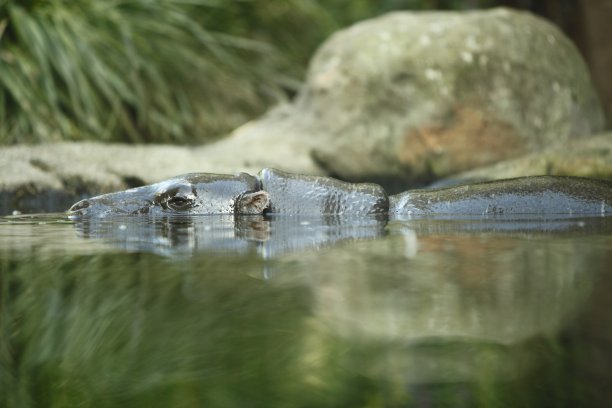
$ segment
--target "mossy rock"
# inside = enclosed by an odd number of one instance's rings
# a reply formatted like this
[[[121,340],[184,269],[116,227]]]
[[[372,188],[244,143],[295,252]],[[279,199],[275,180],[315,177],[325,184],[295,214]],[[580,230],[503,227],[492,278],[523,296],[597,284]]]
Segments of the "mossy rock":
[[[316,156],[327,171],[348,180],[362,180],[374,177],[416,181],[431,181],[450,174],[532,152],[596,133],[604,127],[604,117],[586,66],[574,45],[555,26],[530,14],[503,9],[486,11],[460,12],[394,13],[358,24],[333,36],[318,52],[312,63],[307,86],[297,102],[306,111],[313,111],[322,125],[328,129],[331,144],[325,143],[316,149]]]
[[[237,131],[219,146],[238,148],[248,144],[253,150],[238,153],[236,160],[289,170],[331,175],[350,181],[375,181],[392,190],[399,186],[424,184],[459,172],[519,156],[597,133],[603,129],[604,119],[602,108],[593,88],[587,67],[574,45],[553,25],[528,13],[502,9],[461,12],[398,12],[362,22],[337,33],[321,46],[313,58],[306,83],[294,102]]]

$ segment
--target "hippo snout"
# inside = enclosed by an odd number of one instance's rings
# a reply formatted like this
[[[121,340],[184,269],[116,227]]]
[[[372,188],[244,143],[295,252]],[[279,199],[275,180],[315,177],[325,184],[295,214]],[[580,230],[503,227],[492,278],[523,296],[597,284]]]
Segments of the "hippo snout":
[[[102,217],[108,214],[128,215],[133,214],[148,214],[155,205],[155,202],[151,200],[144,196],[141,191],[129,191],[107,194],[86,199],[77,202],[68,209],[68,215],[75,216],[88,216],[93,215]]]
[[[89,200],[85,199],[79,201],[71,206],[68,210],[69,215],[84,215],[87,213],[87,209],[91,207],[91,204]]]

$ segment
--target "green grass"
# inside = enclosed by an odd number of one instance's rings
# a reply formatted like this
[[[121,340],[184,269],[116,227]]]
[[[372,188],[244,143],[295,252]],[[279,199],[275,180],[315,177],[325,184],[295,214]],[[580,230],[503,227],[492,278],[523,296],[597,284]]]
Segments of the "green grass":
[[[107,141],[156,142],[187,142],[211,137],[245,119],[259,100],[257,82],[260,78],[257,70],[243,68],[246,59],[262,59],[275,52],[265,43],[206,30],[193,16],[205,15],[216,6],[204,0],[153,0],[75,0],[71,1],[43,0],[26,2],[9,0],[0,3],[0,141],[4,143],[91,139]],[[234,105],[231,114],[223,110],[229,105]]]
[[[318,45],[334,31],[359,20],[396,9],[438,7],[461,7],[462,1],[392,0],[381,1],[367,0],[286,0],[280,1],[258,0],[0,0],[0,144],[29,143],[66,140],[92,140],[125,142],[200,143],[224,134],[294,93],[303,77],[310,57]]]

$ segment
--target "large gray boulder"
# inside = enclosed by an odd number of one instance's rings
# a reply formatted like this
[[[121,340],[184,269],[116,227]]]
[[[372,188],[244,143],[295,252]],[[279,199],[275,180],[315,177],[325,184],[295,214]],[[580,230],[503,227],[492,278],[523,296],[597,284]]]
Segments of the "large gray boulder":
[[[237,131],[227,140],[215,147],[222,148],[259,145],[259,149],[241,152],[235,158],[244,162],[318,174],[325,173],[352,181],[378,181],[385,185],[425,183],[448,175],[513,157],[595,133],[603,128],[604,118],[600,104],[593,89],[587,68],[575,47],[555,26],[530,14],[506,9],[463,12],[397,12],[359,23],[334,35],[322,45],[313,58],[305,85],[292,105],[283,107]]]

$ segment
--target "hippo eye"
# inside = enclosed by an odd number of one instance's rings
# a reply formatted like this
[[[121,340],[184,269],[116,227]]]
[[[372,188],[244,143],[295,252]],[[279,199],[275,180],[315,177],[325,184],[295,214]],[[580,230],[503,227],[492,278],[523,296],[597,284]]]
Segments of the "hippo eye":
[[[167,204],[167,208],[174,210],[186,210],[193,207],[194,200],[190,198],[182,196],[173,196],[168,199]]]

